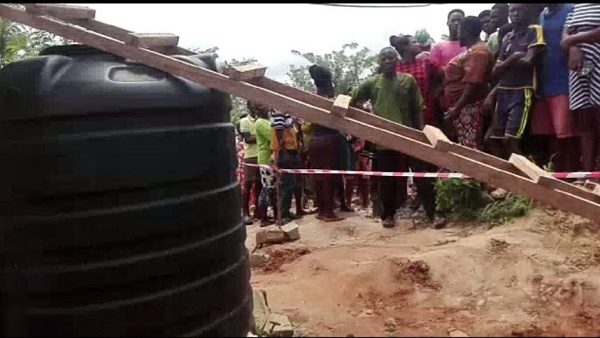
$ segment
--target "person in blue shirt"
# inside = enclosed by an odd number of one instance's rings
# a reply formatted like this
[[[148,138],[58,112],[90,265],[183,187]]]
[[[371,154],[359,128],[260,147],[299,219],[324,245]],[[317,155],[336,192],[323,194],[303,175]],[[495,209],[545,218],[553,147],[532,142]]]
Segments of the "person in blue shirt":
[[[545,50],[542,56],[538,74],[538,98],[535,103],[531,118],[531,135],[545,135],[550,136],[550,153],[555,154],[554,159],[555,171],[578,171],[578,151],[573,151],[579,148],[577,141],[574,137],[573,117],[569,109],[569,80],[568,53],[561,48],[560,44],[565,23],[569,14],[573,8],[573,4],[549,3],[539,16],[539,23],[542,27],[545,44]]]

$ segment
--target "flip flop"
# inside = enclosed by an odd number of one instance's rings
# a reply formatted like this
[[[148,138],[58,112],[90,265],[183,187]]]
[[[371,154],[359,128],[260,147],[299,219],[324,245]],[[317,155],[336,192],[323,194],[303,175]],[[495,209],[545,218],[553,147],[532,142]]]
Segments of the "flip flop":
[[[335,215],[332,215],[328,216],[316,216],[317,219],[324,222],[336,222],[344,220],[345,218]]]

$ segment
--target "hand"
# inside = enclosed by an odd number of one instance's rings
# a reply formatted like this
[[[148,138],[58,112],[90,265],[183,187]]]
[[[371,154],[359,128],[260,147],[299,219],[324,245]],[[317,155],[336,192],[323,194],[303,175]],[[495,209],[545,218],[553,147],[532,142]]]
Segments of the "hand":
[[[561,40],[560,45],[562,49],[566,50],[570,48],[573,43],[573,35],[569,35]]]
[[[453,107],[448,110],[448,111],[444,113],[444,120],[447,121],[451,121],[455,120],[458,116],[458,109],[457,111],[455,107]]]
[[[583,53],[578,47],[574,46],[570,48],[569,49],[569,53],[568,66],[570,70],[576,71],[580,70],[582,66],[584,58],[584,54]]]
[[[425,60],[423,59],[428,59],[430,57],[430,53],[425,51],[420,53],[415,57],[416,61]]]
[[[493,93],[491,93],[487,95],[483,103],[483,106],[484,110],[488,111],[492,111],[494,108],[494,97]]]
[[[486,142],[486,143],[490,141],[493,134],[493,128],[491,125],[486,132],[484,138],[484,142]]]
[[[512,54],[511,57],[512,58],[516,60],[524,58],[527,54],[526,52],[521,51],[517,51]]]

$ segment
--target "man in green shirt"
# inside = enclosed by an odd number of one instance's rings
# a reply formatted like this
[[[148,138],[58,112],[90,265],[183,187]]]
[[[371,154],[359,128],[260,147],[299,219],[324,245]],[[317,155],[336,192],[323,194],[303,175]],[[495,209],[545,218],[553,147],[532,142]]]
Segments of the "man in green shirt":
[[[256,141],[258,149],[257,159],[259,165],[273,165],[271,146],[271,123],[269,120],[269,108],[250,101],[247,106],[252,110],[256,111],[257,118],[255,123]],[[268,188],[268,185],[263,183],[263,187],[259,199],[259,216],[261,220],[261,226],[266,226],[272,224],[267,217],[267,212],[268,206],[270,203],[276,216],[277,213],[276,204],[276,195],[274,189]],[[260,178],[263,179],[269,180],[271,178],[269,177]]]
[[[243,139],[244,153],[244,163],[256,165],[258,162],[258,148],[256,140],[256,136],[255,125],[257,117],[253,104],[248,103],[249,114],[239,120],[239,130]],[[246,225],[252,225],[249,209],[250,196],[254,185],[254,200],[257,206],[258,204],[258,198],[262,189],[262,186],[260,178],[260,172],[259,168],[250,166],[244,166],[244,173],[243,202],[243,220]],[[258,218],[258,208],[255,208],[255,218]]]
[[[413,75],[395,72],[398,59],[396,51],[391,47],[380,50],[379,57],[380,73],[370,78],[353,93],[352,104],[356,105],[370,100],[375,114],[381,117],[401,124],[420,129],[423,127],[423,120],[424,102]],[[406,198],[407,182],[406,178],[381,177],[379,181],[379,198],[383,207],[381,217],[384,227],[391,228],[395,226],[395,215],[396,211]],[[374,171],[408,171],[408,156],[392,150],[386,149],[378,145],[374,163]]]

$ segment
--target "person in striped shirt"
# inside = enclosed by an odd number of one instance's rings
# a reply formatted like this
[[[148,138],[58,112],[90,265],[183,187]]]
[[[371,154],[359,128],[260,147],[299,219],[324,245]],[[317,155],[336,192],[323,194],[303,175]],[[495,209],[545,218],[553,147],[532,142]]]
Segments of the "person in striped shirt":
[[[278,168],[287,169],[298,169],[300,161],[298,149],[298,143],[297,132],[295,128],[293,119],[290,114],[285,113],[278,111],[274,111],[271,116],[271,125],[272,129],[271,136],[271,149],[273,152],[273,160]],[[290,211],[295,188],[295,178],[294,174],[284,173],[281,176],[280,194],[279,195],[281,211],[281,220],[282,224],[288,223],[296,217]]]

